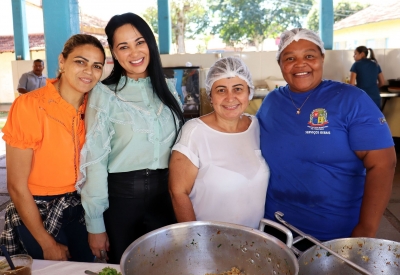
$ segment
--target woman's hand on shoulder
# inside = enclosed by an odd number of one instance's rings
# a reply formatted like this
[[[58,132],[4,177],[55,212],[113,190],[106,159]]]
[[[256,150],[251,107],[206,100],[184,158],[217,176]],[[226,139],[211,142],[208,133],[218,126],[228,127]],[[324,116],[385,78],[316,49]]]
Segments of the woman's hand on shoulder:
[[[100,259],[102,258],[101,251],[108,251],[109,249],[109,241],[108,236],[106,232],[101,233],[93,234],[95,233],[89,233],[88,237],[89,245],[92,251],[93,255]]]

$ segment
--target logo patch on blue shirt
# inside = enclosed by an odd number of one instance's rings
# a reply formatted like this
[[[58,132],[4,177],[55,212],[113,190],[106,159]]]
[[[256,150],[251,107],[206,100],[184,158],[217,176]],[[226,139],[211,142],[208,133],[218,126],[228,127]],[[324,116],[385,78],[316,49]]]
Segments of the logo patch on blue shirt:
[[[320,134],[324,135],[328,134],[328,135],[332,134],[325,128],[328,128],[328,122],[329,124],[327,117],[328,117],[328,113],[326,109],[322,108],[318,108],[313,110],[310,114],[309,120],[307,124],[309,125],[307,127],[311,130],[307,130],[306,129],[305,134],[316,135],[320,135]]]
[[[387,122],[385,118],[386,117],[381,117],[380,119],[379,117],[380,124],[386,124]]]

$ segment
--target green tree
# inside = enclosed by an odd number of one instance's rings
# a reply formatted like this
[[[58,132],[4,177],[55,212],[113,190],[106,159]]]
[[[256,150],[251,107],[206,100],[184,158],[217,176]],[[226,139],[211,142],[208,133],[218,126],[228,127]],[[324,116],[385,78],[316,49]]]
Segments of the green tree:
[[[158,9],[155,7],[150,7],[146,9],[142,16],[145,21],[149,24],[152,29],[154,33],[158,34],[159,33],[158,28]]]
[[[207,26],[208,22],[207,17],[207,13],[202,0],[172,0],[170,4],[171,14],[172,39],[172,43],[176,44],[178,53],[185,53],[185,47],[184,40],[192,38],[196,35],[201,33]],[[158,12],[156,7],[150,7],[144,12],[143,17],[153,29],[154,32],[158,34]]]
[[[359,3],[355,3],[344,1],[342,1],[337,4],[334,8],[334,23],[335,23],[369,6],[367,3],[367,5],[363,5]],[[319,6],[318,4],[314,4],[308,16],[307,17],[307,26],[308,28],[317,32],[319,29]]]
[[[219,35],[227,45],[239,46],[246,44],[253,44],[259,49],[265,39],[272,36],[273,37],[290,27],[301,27],[301,21],[308,13],[312,4],[312,0],[289,0],[291,1],[282,0],[209,0],[210,11],[213,17],[212,32]]]

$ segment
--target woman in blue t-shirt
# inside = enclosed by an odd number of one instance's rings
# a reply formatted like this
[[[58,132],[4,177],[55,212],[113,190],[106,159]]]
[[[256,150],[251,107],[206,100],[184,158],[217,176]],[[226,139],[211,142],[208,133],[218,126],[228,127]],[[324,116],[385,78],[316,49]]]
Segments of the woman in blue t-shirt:
[[[356,86],[361,89],[365,91],[372,99],[376,103],[378,107],[380,107],[381,101],[379,90],[379,86],[380,87],[384,85],[384,77],[380,67],[375,57],[373,50],[364,46],[360,46],[355,49],[353,58],[356,62],[351,66],[350,84]],[[370,56],[368,59],[368,50],[370,52]]]
[[[321,38],[311,30],[296,28],[285,32],[281,35],[276,58],[287,85],[271,91],[263,101],[257,114],[260,126],[260,145],[262,153],[270,169],[270,176],[265,205],[265,218],[275,220],[275,214],[278,210],[283,213],[286,221],[306,233],[322,241],[352,237],[375,237],[382,217],[390,198],[396,162],[396,156],[391,132],[384,116],[365,92],[355,87],[335,81],[322,79],[325,57],[325,49]],[[302,251],[310,244],[301,244]]]

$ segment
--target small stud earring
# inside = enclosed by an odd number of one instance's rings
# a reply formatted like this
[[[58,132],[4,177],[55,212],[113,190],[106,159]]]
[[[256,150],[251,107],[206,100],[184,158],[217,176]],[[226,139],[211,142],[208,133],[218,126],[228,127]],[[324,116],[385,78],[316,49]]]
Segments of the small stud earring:
[[[59,71],[60,75],[61,74],[65,72],[64,70],[60,68]]]

